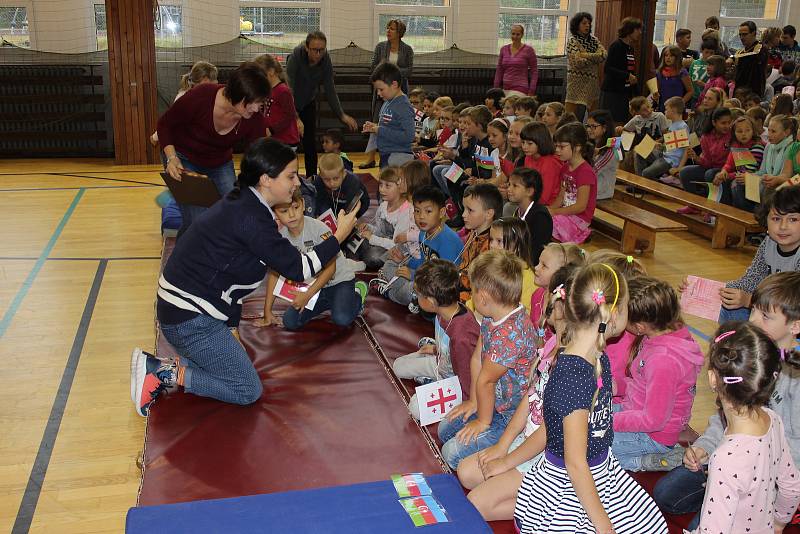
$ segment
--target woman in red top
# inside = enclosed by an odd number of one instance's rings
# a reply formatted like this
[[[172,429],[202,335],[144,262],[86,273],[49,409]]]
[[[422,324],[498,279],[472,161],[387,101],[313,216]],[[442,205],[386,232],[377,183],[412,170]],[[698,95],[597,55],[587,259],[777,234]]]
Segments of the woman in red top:
[[[271,94],[266,106],[264,114],[269,137],[281,142],[295,149],[299,146],[300,138],[298,119],[293,96],[288,86],[283,69],[279,61],[269,54],[264,54],[253,59],[265,70],[271,89]]]
[[[236,178],[232,158],[232,147],[241,140],[249,142],[265,136],[264,118],[259,111],[270,95],[270,86],[263,69],[257,63],[245,62],[232,72],[226,85],[210,83],[196,86],[173,104],[159,119],[157,130],[160,143],[163,148],[163,157],[166,172],[178,181],[184,168],[207,176],[214,182],[220,196],[224,196],[233,189]],[[194,205],[179,204],[182,216],[182,225],[178,233],[179,237],[206,208]]]

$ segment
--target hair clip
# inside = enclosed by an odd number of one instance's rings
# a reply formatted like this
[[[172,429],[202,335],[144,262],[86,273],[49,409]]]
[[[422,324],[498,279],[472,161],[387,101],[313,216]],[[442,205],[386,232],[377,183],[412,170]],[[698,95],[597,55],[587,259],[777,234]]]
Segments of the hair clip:
[[[600,333],[602,334],[606,332],[606,328],[607,324],[604,322],[600,322],[598,328],[598,333]]]
[[[603,387],[603,383],[602,376],[598,376],[597,381],[597,385],[598,389],[602,389]]]
[[[733,376],[729,377],[723,377],[723,382],[726,384],[735,384],[743,382],[743,378],[739,376]]]
[[[719,335],[714,339],[714,343],[718,343],[728,337],[734,334],[735,334],[735,330],[730,330]]]
[[[634,257],[630,255],[629,254],[626,258],[626,260],[628,264],[632,264],[634,260]]]
[[[537,336],[541,338],[543,338],[545,335],[545,329],[540,327],[541,328],[537,328],[536,333]]]
[[[592,298],[593,302],[599,306],[605,304],[606,302],[605,296],[603,290],[597,289],[595,290],[594,290],[592,294]]]
[[[567,300],[566,299],[566,293],[564,288],[564,284],[562,283],[554,289],[552,293],[556,296],[557,299],[561,299],[563,301]]]

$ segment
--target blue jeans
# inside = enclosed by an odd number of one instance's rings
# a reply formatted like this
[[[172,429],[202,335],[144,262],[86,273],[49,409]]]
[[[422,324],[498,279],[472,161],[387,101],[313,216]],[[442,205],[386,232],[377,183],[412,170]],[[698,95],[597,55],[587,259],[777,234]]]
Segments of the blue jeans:
[[[382,169],[388,166],[400,166],[406,162],[414,159],[413,153],[407,152],[394,152],[390,153],[380,153],[379,167]]]
[[[671,448],[661,444],[652,439],[646,432],[615,432],[612,447],[612,451],[623,469],[630,471],[642,471],[641,457],[646,454],[659,453],[664,453],[670,450]]]
[[[474,440],[467,444],[459,442],[455,435],[469,422],[477,419],[477,415],[472,416],[465,422],[461,416],[452,421],[445,419],[439,423],[438,432],[443,445],[441,451],[443,458],[453,470],[457,469],[461,460],[498,442],[515,410],[510,410],[504,414],[494,412],[490,426]]]
[[[263,390],[261,380],[248,355],[240,343],[234,338],[225,322],[202,314],[194,318],[178,324],[161,324],[162,333],[178,352],[181,365],[185,366],[184,385],[185,391],[201,396],[213,398],[224,402],[243,405],[254,403],[260,398]]]
[[[213,181],[219,194],[223,197],[233,189],[236,181],[236,177],[233,160],[231,160],[217,167],[206,167],[194,164],[184,155],[179,152],[176,152],[177,157],[179,158],[185,170],[193,171],[207,176]],[[195,219],[201,215],[207,208],[188,204],[179,204],[182,217],[182,223],[177,235],[179,237],[185,232]],[[166,169],[166,157],[162,154],[162,160]]]
[[[722,169],[716,168],[707,169],[699,165],[688,165],[681,170],[679,174],[684,190],[704,197],[708,195],[707,187],[695,182],[702,182],[711,183],[716,175]],[[724,188],[722,198],[726,198]]]
[[[702,469],[696,472],[691,471],[683,466],[679,466],[668,473],[657,482],[653,492],[653,497],[660,510],[670,514],[684,514],[700,512],[704,500],[706,475]],[[687,530],[693,530],[699,525],[699,514],[694,517]]]
[[[341,282],[331,286],[322,288],[319,293],[319,297],[313,310],[304,309],[299,311],[292,307],[288,308],[283,317],[283,323],[285,328],[292,331],[299,330],[312,319],[330,309],[332,322],[339,326],[349,326],[360,312],[362,308],[361,296],[355,291],[355,280]]]
[[[746,198],[746,192],[745,185],[732,181],[725,181],[729,184],[728,186],[731,190],[732,205],[735,207],[752,213],[758,205]]]
[[[750,316],[751,310],[748,308],[744,308],[728,309],[721,307],[719,316],[718,323],[721,324],[728,321],[748,321]]]

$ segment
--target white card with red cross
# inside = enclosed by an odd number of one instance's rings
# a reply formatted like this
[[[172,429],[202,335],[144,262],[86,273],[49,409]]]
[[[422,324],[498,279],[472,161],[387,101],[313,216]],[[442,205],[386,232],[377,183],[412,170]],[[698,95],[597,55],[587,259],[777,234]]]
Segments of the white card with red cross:
[[[457,376],[453,376],[448,378],[420,386],[416,387],[416,397],[419,409],[421,426],[424,426],[441,421],[454,408],[462,403],[462,390]]]

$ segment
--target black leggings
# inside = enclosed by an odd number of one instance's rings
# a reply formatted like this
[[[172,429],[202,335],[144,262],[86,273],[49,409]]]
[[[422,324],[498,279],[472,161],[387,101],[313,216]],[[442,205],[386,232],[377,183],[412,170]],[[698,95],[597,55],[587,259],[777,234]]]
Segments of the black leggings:
[[[316,136],[316,101],[312,101],[299,111],[298,115],[304,126],[304,131],[302,139],[302,145],[304,157],[306,176],[312,176],[317,174],[317,159]]]

